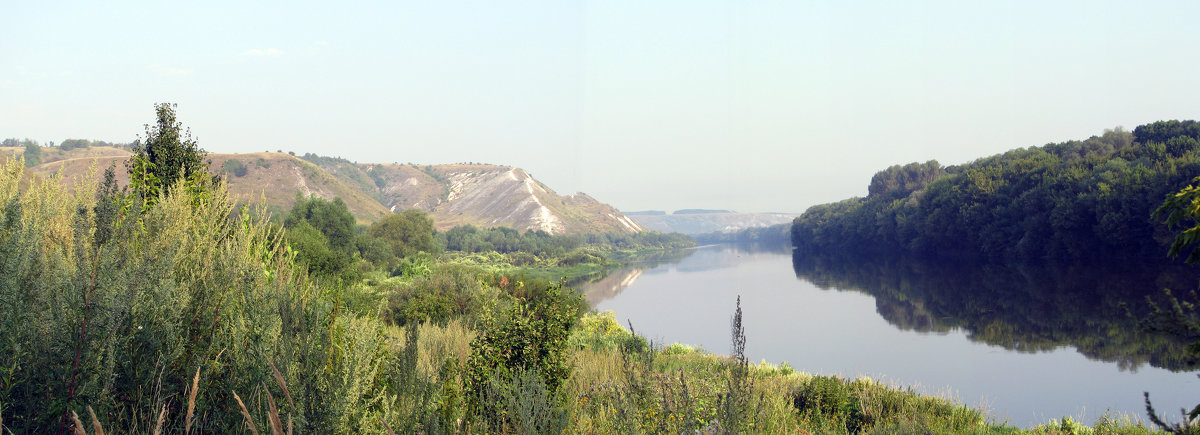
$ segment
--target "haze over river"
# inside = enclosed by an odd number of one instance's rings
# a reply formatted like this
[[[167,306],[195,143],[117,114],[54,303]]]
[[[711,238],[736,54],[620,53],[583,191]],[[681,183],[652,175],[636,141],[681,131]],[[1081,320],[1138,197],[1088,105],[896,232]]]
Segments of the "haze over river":
[[[1090,424],[1105,412],[1144,419],[1143,391],[1149,391],[1156,409],[1177,422],[1179,408],[1200,404],[1200,380],[1182,345],[1166,336],[1141,333],[1134,320],[1125,315],[1124,305],[1140,311],[1147,294],[1158,296],[1164,287],[1179,294],[1196,288],[1200,274],[1193,268],[1134,265],[1109,267],[952,264],[893,259],[876,261],[805,257],[784,249],[759,249],[730,245],[704,247],[613,271],[605,279],[579,286],[597,311],[613,310],[621,323],[631,322],[638,333],[662,344],[676,342],[700,346],[711,352],[729,354],[730,318],[741,295],[747,339],[746,354],[751,361],[788,362],[795,370],[816,374],[870,378],[901,386],[912,386],[921,393],[949,396],[970,407],[981,407],[995,420],[1027,428],[1065,415]]]

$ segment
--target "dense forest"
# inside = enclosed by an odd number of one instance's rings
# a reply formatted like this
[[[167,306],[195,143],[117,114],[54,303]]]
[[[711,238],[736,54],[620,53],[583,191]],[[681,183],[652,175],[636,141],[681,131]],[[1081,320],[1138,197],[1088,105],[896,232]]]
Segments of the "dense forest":
[[[812,207],[792,223],[791,239],[801,251],[905,252],[929,256],[962,256],[1019,259],[1055,258],[1064,259],[1093,259],[1119,257],[1161,258],[1173,236],[1153,213],[1167,194],[1178,191],[1200,172],[1200,124],[1195,121],[1165,121],[1139,126],[1131,133],[1118,128],[1088,139],[1015,150],[956,166],[942,166],[936,161],[889,167],[873,176],[866,196]]]

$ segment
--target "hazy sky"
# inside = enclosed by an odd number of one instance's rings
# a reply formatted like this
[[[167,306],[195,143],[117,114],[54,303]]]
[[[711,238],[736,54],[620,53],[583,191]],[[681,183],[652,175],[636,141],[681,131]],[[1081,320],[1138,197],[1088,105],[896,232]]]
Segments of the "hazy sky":
[[[1159,119],[1200,119],[1200,2],[748,1],[593,1],[253,2],[45,2],[0,0],[0,137],[29,137],[43,142],[74,137],[129,142],[152,120],[154,102],[177,102],[180,119],[211,152],[294,151],[340,156],[362,162],[444,163],[470,161],[520,166],[562,194],[584,191],[623,210],[698,208],[799,212],[811,205],[865,194],[871,174],[890,165],[932,159],[951,165],[1014,148],[1087,137],[1115,126],[1132,127]]]

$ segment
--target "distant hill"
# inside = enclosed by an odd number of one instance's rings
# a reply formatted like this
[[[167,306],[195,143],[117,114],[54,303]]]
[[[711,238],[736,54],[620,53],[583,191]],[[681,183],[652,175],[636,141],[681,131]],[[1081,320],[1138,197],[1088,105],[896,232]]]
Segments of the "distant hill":
[[[243,154],[210,154],[211,169],[226,176],[231,192],[247,201],[263,200],[271,212],[282,212],[291,208],[297,192],[329,199],[340,196],[360,223],[371,223],[392,212],[412,208],[429,211],[438,228],[444,230],[460,224],[483,226],[506,226],[521,230],[537,229],[552,233],[637,233],[644,228],[616,209],[583,193],[561,196],[520,168],[494,165],[465,164],[431,165],[356,163],[343,159],[309,155],[298,157],[284,153],[263,152]],[[46,176],[62,173],[65,181],[78,179],[95,164],[97,176],[112,163],[118,165],[118,182],[128,184],[122,163],[132,154],[126,149],[94,146],[63,151],[57,148],[43,147],[42,164],[30,168],[31,173]],[[20,156],[25,149],[21,147],[0,147],[0,158]]]
[[[506,226],[522,230],[536,229],[552,233],[602,233],[607,232],[636,233],[644,229],[618,210],[581,193],[564,196],[558,194],[522,169],[508,166],[477,164],[454,164],[432,165],[352,163],[337,159],[310,159],[318,162],[324,169],[350,183],[354,183],[391,211],[415,208],[430,212],[438,229],[447,229],[460,224],[470,224],[487,227]]]
[[[734,232],[750,228],[766,227],[781,224],[790,223],[799,214],[769,213],[739,213],[725,210],[721,210],[713,213],[681,213],[655,215],[647,214],[630,214],[631,218],[646,228],[651,230],[663,232],[678,232],[691,235],[707,234],[717,232]]]
[[[676,215],[691,214],[713,214],[732,213],[736,213],[731,210],[722,210],[700,209],[682,209],[672,212]]]

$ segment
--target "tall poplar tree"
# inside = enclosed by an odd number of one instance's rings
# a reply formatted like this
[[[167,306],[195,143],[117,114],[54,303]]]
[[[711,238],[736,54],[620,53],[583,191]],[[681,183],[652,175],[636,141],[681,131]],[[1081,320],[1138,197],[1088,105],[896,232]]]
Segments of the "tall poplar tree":
[[[156,123],[145,125],[145,136],[133,145],[134,155],[125,163],[131,179],[130,184],[134,194],[142,200],[145,207],[152,206],[160,195],[181,180],[185,180],[192,190],[203,190],[208,186],[216,183],[217,179],[208,172],[209,162],[205,160],[207,154],[191,135],[190,129],[184,130],[181,123],[176,120],[175,104],[161,103],[155,105]]]

